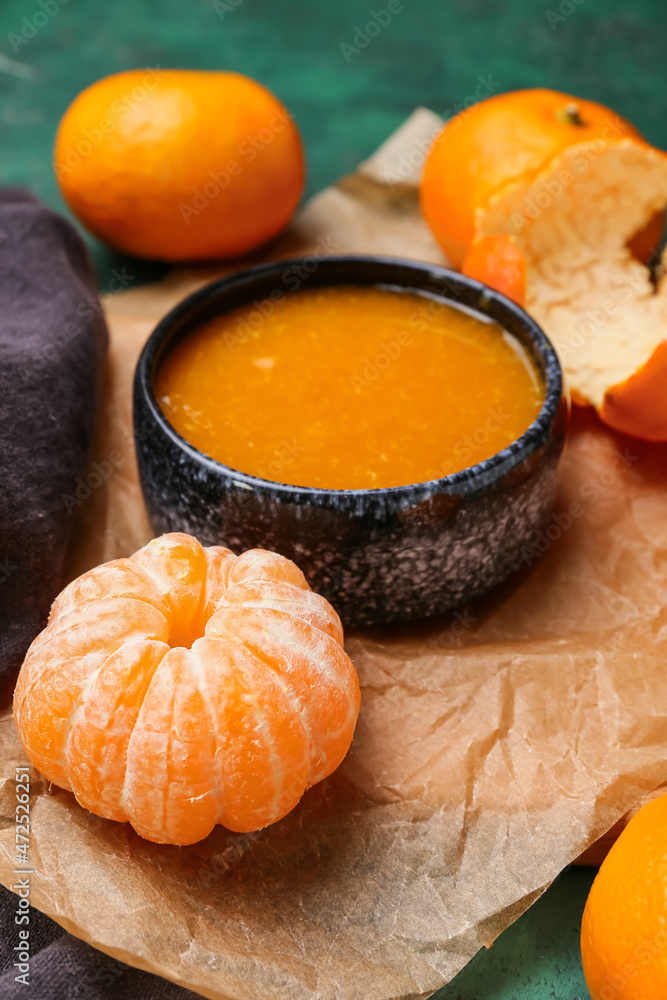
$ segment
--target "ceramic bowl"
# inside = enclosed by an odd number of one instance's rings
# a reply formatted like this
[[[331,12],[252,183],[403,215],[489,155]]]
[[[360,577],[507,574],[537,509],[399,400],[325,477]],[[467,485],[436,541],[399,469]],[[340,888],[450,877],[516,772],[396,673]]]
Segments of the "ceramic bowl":
[[[361,626],[432,615],[460,605],[491,588],[534,557],[536,545],[554,504],[558,463],[563,447],[568,410],[559,362],[554,349],[533,319],[510,300],[476,281],[437,266],[400,259],[364,256],[336,256],[269,263],[209,284],[187,297],[159,323],[144,347],[137,366],[134,387],[135,438],[141,483],[154,532],[186,531],[206,545],[221,544],[239,552],[256,546],[278,551],[297,562],[313,588],[330,599],[345,624]],[[494,456],[460,472],[428,482],[393,488],[339,490],[299,487],[260,479],[227,467],[194,448],[169,424],[154,395],[153,376],[167,352],[193,329],[217,315],[244,304],[257,303],[258,315],[265,304],[299,289],[337,284],[374,285],[410,290],[471,310],[500,324],[522,343],[545,387],[545,399],[539,415],[522,436]]]

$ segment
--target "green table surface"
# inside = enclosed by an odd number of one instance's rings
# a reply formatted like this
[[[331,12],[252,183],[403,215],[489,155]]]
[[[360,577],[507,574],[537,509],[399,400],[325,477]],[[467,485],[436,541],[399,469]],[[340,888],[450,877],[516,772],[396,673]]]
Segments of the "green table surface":
[[[2,0],[0,7],[0,183],[26,185],[55,208],[65,211],[51,170],[51,152],[57,121],[76,94],[95,79],[118,70],[147,66],[238,70],[257,78],[277,93],[292,111],[305,140],[309,168],[307,194],[311,194],[355,167],[420,103],[445,115],[474,91],[480,77],[491,77],[501,90],[546,85],[607,103],[639,126],[650,141],[667,148],[667,117],[664,105],[664,60],[667,49],[667,3],[657,0],[402,0],[402,9],[362,51],[345,56],[342,46],[354,43],[355,31],[387,6],[384,0],[91,0]],[[443,1000],[588,1000],[579,960],[578,933],[583,906],[594,872],[572,868],[488,951],[480,952],[455,980],[436,995]],[[138,283],[163,274],[162,265],[126,259],[88,238],[102,289],[113,268],[125,265]]]

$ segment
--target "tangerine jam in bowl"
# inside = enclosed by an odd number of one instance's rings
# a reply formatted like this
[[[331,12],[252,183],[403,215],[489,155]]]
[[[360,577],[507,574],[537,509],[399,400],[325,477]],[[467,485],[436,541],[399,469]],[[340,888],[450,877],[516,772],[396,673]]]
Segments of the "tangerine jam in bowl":
[[[331,600],[346,624],[365,625],[424,616],[452,608],[489,589],[527,561],[551,512],[567,414],[560,367],[553,348],[531,318],[511,301],[473,280],[438,267],[401,260],[353,256],[313,258],[264,265],[209,285],[188,297],[161,322],[145,346],[135,375],[135,435],[141,480],[151,522],[156,532],[183,530],[196,535],[205,544],[223,544],[237,551],[252,547],[276,549],[297,562],[313,587]]]

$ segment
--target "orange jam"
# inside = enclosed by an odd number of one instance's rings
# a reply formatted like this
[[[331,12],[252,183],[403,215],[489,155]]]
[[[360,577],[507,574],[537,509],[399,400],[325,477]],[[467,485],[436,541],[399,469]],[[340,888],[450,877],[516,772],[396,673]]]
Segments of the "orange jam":
[[[157,373],[155,390],[162,409],[174,428],[199,450],[235,470],[282,483],[335,489],[392,487],[430,480],[463,469],[498,452],[520,436],[537,416],[544,398],[543,385],[520,345],[498,325],[426,296],[376,287],[334,286],[281,295],[222,314],[187,336],[168,354]]]

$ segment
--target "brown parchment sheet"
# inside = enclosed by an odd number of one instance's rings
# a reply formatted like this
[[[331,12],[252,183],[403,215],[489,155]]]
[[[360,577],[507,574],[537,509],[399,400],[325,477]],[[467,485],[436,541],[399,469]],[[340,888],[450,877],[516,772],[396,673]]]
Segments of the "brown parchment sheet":
[[[96,818],[78,806],[71,793],[52,787],[31,771],[31,902],[80,937],[122,960],[178,982],[207,997],[234,1000],[391,1000],[429,996],[525,910],[560,872],[650,790],[667,780],[667,448],[612,435],[587,412],[578,411],[564,455],[558,506],[538,550],[526,554],[526,567],[501,589],[456,613],[406,626],[348,632],[346,645],[360,675],[363,704],[352,750],[337,773],[312,789],[285,820],[257,834],[238,835],[219,828],[205,841],[187,848],[151,845],[126,826]],[[157,319],[182,296],[223,269],[177,270],[159,285],[127,290],[105,301],[112,334],[107,399],[96,446],[97,486],[74,507],[70,576],[102,560],[130,553],[151,536],[138,489],[132,446],[130,388],[136,356]],[[353,176],[312,199],[287,235],[260,258],[340,251],[379,252],[442,261],[419,216],[415,185],[427,140],[439,121],[422,109]],[[0,882],[15,883],[15,767],[26,762],[8,710],[0,717]]]

